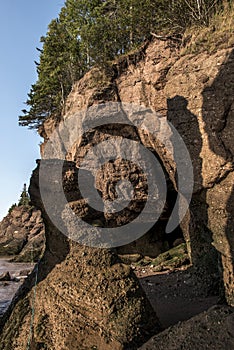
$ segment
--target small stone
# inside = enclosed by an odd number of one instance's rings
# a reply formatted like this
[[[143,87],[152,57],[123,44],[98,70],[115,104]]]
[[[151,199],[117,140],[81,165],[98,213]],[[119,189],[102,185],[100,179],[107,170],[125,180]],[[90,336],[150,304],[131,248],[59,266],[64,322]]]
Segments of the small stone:
[[[11,281],[11,277],[9,272],[5,272],[7,273],[3,273],[1,276],[0,274],[0,281]]]

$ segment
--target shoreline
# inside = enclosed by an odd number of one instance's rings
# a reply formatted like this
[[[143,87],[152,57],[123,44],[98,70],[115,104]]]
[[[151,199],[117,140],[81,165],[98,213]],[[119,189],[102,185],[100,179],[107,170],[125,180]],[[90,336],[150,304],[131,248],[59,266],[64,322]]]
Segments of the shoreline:
[[[0,281],[0,318],[3,316],[10,304],[17,291],[20,287],[24,281],[34,268],[35,263],[26,263],[12,262],[13,256],[0,257],[0,276],[9,271],[11,277],[11,281]]]

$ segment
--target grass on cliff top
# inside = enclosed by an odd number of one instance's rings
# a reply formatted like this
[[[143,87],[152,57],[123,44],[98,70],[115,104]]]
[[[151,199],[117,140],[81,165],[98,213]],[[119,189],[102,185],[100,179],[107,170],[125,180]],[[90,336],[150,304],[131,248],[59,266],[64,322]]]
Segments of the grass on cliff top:
[[[234,3],[228,5],[222,10],[214,15],[210,22],[209,26],[193,26],[186,29],[183,35],[182,46],[180,52],[181,56],[188,54],[198,54],[205,51],[211,54],[217,51],[217,50],[230,48],[234,46]],[[131,57],[135,57],[139,56],[139,52],[146,46],[144,42],[140,47],[134,48],[130,51],[123,54],[116,58],[113,63],[118,64],[125,60],[129,63]],[[173,32],[172,32],[167,28],[161,33],[162,38],[167,37],[174,36]]]
[[[189,53],[196,54],[205,51],[212,53],[220,49],[230,48],[234,46],[234,4],[231,4],[230,7],[226,7],[223,11],[215,14],[210,23],[209,27],[192,27],[186,30],[183,38],[183,42],[184,46],[181,51],[182,56]]]

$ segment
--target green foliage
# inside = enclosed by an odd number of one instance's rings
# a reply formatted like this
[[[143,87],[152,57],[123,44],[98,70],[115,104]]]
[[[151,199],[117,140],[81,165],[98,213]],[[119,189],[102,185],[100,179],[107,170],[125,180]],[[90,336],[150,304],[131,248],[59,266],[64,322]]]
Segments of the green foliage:
[[[66,25],[58,19],[59,20],[52,20],[48,28],[47,36],[40,39],[43,44],[40,57],[40,64],[37,64],[38,81],[32,86],[27,98],[26,105],[30,107],[29,111],[23,110],[24,116],[20,116],[20,125],[28,125],[32,128],[37,127],[48,117],[59,115],[64,105],[65,99],[70,91],[72,85],[83,73],[82,67],[80,67],[79,48],[79,41],[75,39],[66,27]]]
[[[48,116],[60,120],[66,99],[74,82],[83,76],[86,71],[95,65],[104,66],[109,61],[137,47],[145,40],[150,37],[151,32],[158,33],[183,33],[188,26],[195,25],[209,25],[210,18],[225,4],[233,2],[225,0],[67,0],[58,17],[50,22],[46,36],[40,39],[44,47],[40,50],[40,62],[36,63],[37,67],[38,79],[36,83],[32,85],[26,103],[27,108],[22,111],[23,115],[19,117],[19,124],[31,128],[38,128]]]
[[[8,211],[8,215],[9,214],[17,207],[21,206],[25,206],[30,207],[30,199],[26,186],[26,184],[24,184],[23,190],[22,190],[19,201],[18,200],[18,204],[14,203],[15,204],[12,204]]]
[[[17,204],[15,203],[13,204],[12,204],[8,211],[8,214],[10,214],[13,210],[16,206],[17,208]]]
[[[74,82],[84,75],[86,71],[96,64],[101,65],[121,54],[125,53],[132,48],[137,46],[150,35],[150,31],[154,26],[156,18],[155,1],[144,0],[78,0],[67,0],[60,13],[59,18],[52,20],[48,27],[47,36],[40,38],[43,45],[40,56],[40,61],[37,67],[38,79],[36,83],[32,85],[26,103],[27,108],[22,111],[23,115],[19,117],[19,121],[20,125],[32,128],[38,128],[46,118],[51,117],[60,119],[66,98],[69,93]]]
[[[30,206],[30,199],[29,195],[27,191],[26,185],[25,183],[22,191],[22,192],[20,196],[20,199],[18,203],[18,206]]]
[[[213,53],[218,50],[230,48],[234,46],[234,2],[230,2],[223,10],[216,13],[211,20],[210,25],[207,27],[200,28],[198,27],[188,28],[184,35],[184,42],[185,44],[181,52],[182,55],[189,54],[197,54],[201,52],[205,51],[209,53]]]

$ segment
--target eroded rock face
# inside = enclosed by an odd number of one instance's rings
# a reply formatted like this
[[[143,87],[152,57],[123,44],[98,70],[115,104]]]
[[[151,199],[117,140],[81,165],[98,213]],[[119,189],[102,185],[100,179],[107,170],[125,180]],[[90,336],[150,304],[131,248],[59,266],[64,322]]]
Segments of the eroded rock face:
[[[45,230],[43,221],[40,210],[36,209],[32,207],[22,206],[18,206],[13,209],[0,223],[0,255],[5,256],[13,256],[15,261],[22,262],[26,262],[37,261],[42,253],[44,248],[45,238]]]
[[[46,247],[44,255],[38,266],[38,281],[36,289],[36,300],[34,296],[35,271],[26,282],[21,290],[20,295],[11,314],[7,315],[1,336],[0,349],[26,349],[29,341],[28,334],[32,318],[32,307],[34,314],[32,336],[30,340],[30,348],[63,349],[81,349],[85,350],[92,349],[135,349],[146,341],[154,332],[158,332],[160,328],[159,322],[136,277],[129,266],[122,263],[116,254],[110,250],[83,246],[71,240],[54,227],[43,208],[38,185],[39,168],[37,168],[32,176],[29,192],[34,205],[41,208],[46,226]],[[77,186],[74,163],[68,162],[64,166],[63,181],[68,200],[74,200],[74,193],[78,201]],[[57,191],[56,177],[52,177],[48,184],[48,190],[53,189],[51,196]],[[48,161],[48,170],[53,165]]]
[[[233,251],[234,247],[233,236],[233,207],[232,203],[233,183],[233,107],[234,61],[232,48],[218,51],[212,54],[205,53],[185,55],[181,57],[178,48],[172,41],[156,41],[145,45],[140,52],[124,58],[116,64],[105,74],[94,70],[89,73],[75,85],[67,101],[64,119],[92,105],[109,101],[118,101],[148,106],[172,123],[182,137],[190,154],[193,163],[194,179],[193,196],[189,212],[181,224],[181,228],[186,241],[192,262],[198,268],[198,275],[214,276],[218,274],[218,259],[223,261],[223,277],[226,288],[226,296],[229,303],[233,304]],[[144,130],[139,129],[135,135],[130,131],[131,137],[137,139],[146,147],[150,148],[158,155],[175,190],[179,189],[176,178],[176,164],[164,145],[160,143]],[[109,133],[105,131],[101,134],[93,130],[88,133],[81,143],[76,143],[67,154],[67,159],[73,160],[79,165],[87,151],[95,144],[109,138]],[[111,187],[102,188],[114,177],[114,173],[109,164],[100,175],[97,181],[97,185],[103,196],[110,196]],[[46,140],[51,134],[51,120],[44,124],[42,132]],[[129,131],[123,130],[123,137],[128,137]],[[173,135],[169,138],[173,141]]]
[[[183,139],[192,159],[194,175],[194,187],[190,210],[181,224],[181,228],[188,247],[191,259],[197,270],[198,278],[209,280],[215,279],[220,273],[220,267],[222,271],[220,276],[224,280],[227,301],[233,306],[233,253],[234,247],[233,236],[233,142],[232,138],[233,130],[233,115],[234,97],[233,93],[234,75],[233,48],[219,50],[212,54],[208,53],[191,54],[180,56],[179,50],[172,41],[156,41],[146,44],[140,52],[124,58],[117,63],[105,74],[99,72],[95,69],[74,85],[73,90],[68,98],[64,117],[65,121],[80,110],[84,110],[92,105],[110,101],[117,101],[148,106],[172,123]],[[137,129],[137,137],[141,143],[155,152],[161,160],[165,170],[175,190],[179,190],[176,175],[176,164],[164,145],[156,140],[144,130]],[[96,143],[108,138],[110,133],[104,131],[101,135],[96,130],[90,130],[83,139],[74,145],[67,154],[67,159],[75,161],[79,165],[87,151]],[[98,184],[103,196],[110,196],[111,188],[104,185],[115,175],[109,166],[99,176]],[[48,138],[51,134],[51,120],[44,124],[43,134]],[[173,134],[169,137],[173,144]],[[219,261],[223,264],[218,268]]]
[[[172,41],[155,41],[145,45],[140,52],[121,59],[105,72],[93,69],[75,84],[67,101],[64,121],[68,121],[70,116],[84,117],[79,113],[91,106],[97,107],[105,102],[114,101],[138,104],[151,108],[166,120],[170,121],[182,137],[191,156],[194,173],[194,187],[190,208],[180,226],[187,245],[189,255],[202,288],[207,290],[212,287],[218,276],[223,279],[226,299],[230,305],[234,305],[233,292],[233,189],[233,144],[232,140],[233,128],[233,106],[234,62],[232,49],[219,50],[213,54],[203,53],[196,55],[180,56],[179,50]],[[46,250],[39,267],[39,280],[35,305],[35,320],[33,330],[32,345],[35,349],[46,346],[52,349],[88,349],[92,346],[101,349],[131,349],[143,342],[155,326],[158,330],[158,323],[147,300],[131,270],[120,262],[114,253],[108,250],[84,247],[69,240],[54,227],[45,212],[43,214],[46,225]],[[75,185],[76,172],[86,154],[93,146],[114,136],[131,139],[150,149],[160,160],[171,195],[167,197],[167,204],[155,230],[152,235],[148,233],[143,245],[152,243],[152,237],[159,238],[160,242],[156,244],[159,253],[164,250],[165,222],[170,215],[176,198],[171,199],[179,189],[176,162],[173,155],[173,133],[171,129],[165,142],[169,142],[170,153],[164,142],[160,142],[148,132],[139,128],[131,129],[125,126],[121,129],[115,125],[101,129],[93,128],[85,132],[65,153],[67,167],[63,179],[68,206],[88,222],[97,220],[103,225],[125,224],[124,220],[129,218],[126,212],[122,222],[113,222],[114,218],[88,209],[84,198],[80,198],[79,188]],[[4,327],[1,346],[3,350],[12,348],[11,342],[14,338],[13,348],[25,349],[27,341],[25,335],[30,327],[32,294],[28,286]],[[126,177],[134,178],[139,189],[145,190],[144,177],[139,174],[137,169],[118,160],[106,165],[97,174],[95,185],[103,198],[110,199],[115,198],[115,186],[119,179]],[[55,120],[48,119],[40,131],[45,140],[41,148],[42,153],[45,157],[45,145],[57,125]],[[43,209],[39,193],[37,169],[32,178],[30,192],[36,207]],[[53,174],[48,182],[48,191],[56,192],[56,179]],[[58,131],[57,158],[64,149]],[[167,347],[167,335],[160,339],[163,348]],[[192,320],[188,325],[190,333],[195,326]],[[145,201],[144,191],[138,200]],[[67,212],[65,207],[63,214],[66,219]],[[225,319],[221,310],[221,322]],[[138,118],[144,119],[144,115],[139,114]],[[180,332],[179,326],[175,334]],[[133,211],[139,207],[132,207]]]
[[[179,324],[169,328],[157,336],[154,337],[138,350],[164,350],[166,345],[168,350],[180,349],[197,350],[204,349],[202,348],[224,350],[222,349],[232,350],[234,346],[234,335],[233,331],[234,319],[234,313],[232,308],[225,306],[214,306],[207,311]]]
[[[234,61],[232,48],[218,51],[212,54],[204,53],[180,56],[178,47],[171,41],[161,41],[157,40],[152,43],[147,43],[140,52],[122,59],[105,73],[100,72],[96,69],[90,72],[74,86],[73,90],[68,98],[66,106],[65,121],[72,115],[93,105],[109,101],[117,101],[148,106],[172,123],[183,139],[192,159],[194,175],[194,183],[193,196],[189,212],[181,224],[181,228],[186,241],[192,262],[197,269],[198,276],[213,276],[211,279],[219,274],[218,261],[223,260],[223,277],[226,288],[226,296],[229,303],[233,304],[233,240],[233,208],[232,204],[233,182],[233,143],[232,139],[233,127],[233,105]],[[138,129],[136,133],[130,132],[132,139],[138,139],[142,144],[155,152],[161,160],[165,170],[175,190],[179,190],[176,175],[176,164],[165,146],[144,130]],[[67,152],[67,159],[75,161],[78,166],[89,149],[95,144],[109,138],[109,132],[104,130],[101,134],[96,130],[91,130]],[[111,196],[111,185],[106,186],[115,176],[112,168],[118,164],[110,165],[100,173],[96,184],[104,197]],[[46,141],[52,132],[51,121],[44,123],[42,133]],[[129,137],[129,130],[123,129],[123,137]],[[169,138],[173,144],[173,133]],[[139,249],[133,252],[139,253]]]

